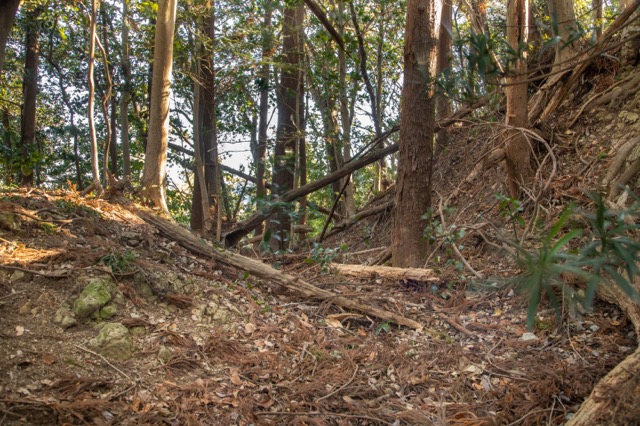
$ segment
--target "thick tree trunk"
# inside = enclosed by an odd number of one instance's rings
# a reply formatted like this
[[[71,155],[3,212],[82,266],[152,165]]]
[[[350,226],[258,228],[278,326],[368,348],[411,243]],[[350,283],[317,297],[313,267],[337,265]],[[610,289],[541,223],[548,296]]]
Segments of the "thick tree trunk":
[[[25,40],[26,52],[25,68],[23,80],[23,104],[21,128],[21,147],[22,151],[21,172],[21,184],[27,187],[31,187],[34,182],[34,175],[33,152],[35,148],[36,118],[36,103],[38,87],[39,41],[39,25],[37,20],[42,10],[37,9],[28,14]]]
[[[554,72],[570,68],[572,60],[574,59],[577,52],[571,40],[572,34],[578,30],[574,9],[573,0],[548,0],[548,6],[554,32],[553,36],[558,38],[555,48],[555,57],[553,71]],[[557,35],[555,33],[557,28]]]
[[[167,150],[169,127],[169,104],[170,98],[173,55],[173,43],[175,24],[177,0],[159,0],[155,34],[154,55],[154,65],[148,134],[142,182],[142,195],[156,207],[168,214],[168,208],[166,203],[165,188]]]
[[[527,187],[533,175],[531,164],[531,150],[528,138],[518,129],[528,127],[527,63],[523,57],[514,58],[514,63],[507,78],[508,85],[506,89],[507,99],[507,111],[506,124],[513,127],[507,131],[507,140],[505,152],[508,184],[510,196],[517,199],[522,195],[522,189]],[[515,52],[519,52],[519,46],[527,43],[528,4],[528,0],[508,0],[507,19],[507,42]]]
[[[423,216],[430,209],[431,199],[431,184],[435,122],[435,96],[434,89],[424,76],[435,77],[437,61],[437,30],[439,26],[442,4],[441,0],[409,0],[407,6],[407,15],[404,48],[404,77],[401,104],[401,119],[398,162],[398,168],[391,240],[392,260],[394,267],[417,267],[423,263],[429,248],[428,240],[423,237],[423,231],[427,224]]]
[[[21,0],[2,0],[0,3],[0,72],[2,71],[3,67],[7,41],[12,29],[16,14],[20,4]]]
[[[304,41],[303,34],[304,6],[289,6],[284,9],[283,36],[283,61],[278,101],[278,127],[274,158],[273,189],[275,194],[280,195],[294,188],[295,156],[303,130],[301,121],[300,98],[303,93],[302,72]],[[285,207],[278,210],[277,217],[271,220],[268,226],[272,231],[271,245],[274,251],[288,249],[291,235],[291,218]]]

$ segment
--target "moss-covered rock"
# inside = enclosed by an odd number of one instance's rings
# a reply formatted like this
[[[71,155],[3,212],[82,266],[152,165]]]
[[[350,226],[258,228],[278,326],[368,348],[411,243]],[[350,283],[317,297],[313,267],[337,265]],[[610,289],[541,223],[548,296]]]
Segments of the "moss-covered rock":
[[[63,303],[56,312],[54,318],[54,323],[58,324],[62,328],[66,330],[67,329],[77,324],[77,320],[76,320],[72,311],[69,305],[65,303]]]
[[[117,313],[117,308],[113,305],[110,304],[105,306],[100,309],[99,314],[100,319],[109,319],[114,317]]]
[[[108,323],[102,327],[97,337],[91,341],[91,346],[108,359],[120,361],[126,361],[133,355],[134,349],[133,343],[128,329],[123,325],[119,323]]]
[[[105,305],[111,301],[112,297],[112,292],[115,288],[114,284],[109,280],[104,278],[92,278],[84,288],[73,306],[73,311],[77,319],[85,319],[90,317],[99,312]]]

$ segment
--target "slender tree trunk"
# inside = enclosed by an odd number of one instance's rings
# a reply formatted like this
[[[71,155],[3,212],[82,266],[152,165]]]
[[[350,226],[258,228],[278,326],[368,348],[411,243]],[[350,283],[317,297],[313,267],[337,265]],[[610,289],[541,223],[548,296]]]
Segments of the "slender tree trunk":
[[[197,232],[206,232],[211,226],[209,199],[207,192],[207,187],[205,178],[204,151],[203,141],[201,136],[202,120],[202,94],[200,82],[200,77],[194,84],[193,135],[195,171],[190,222],[191,229]],[[201,50],[199,44],[196,47],[196,70],[200,70],[200,58]]]
[[[98,194],[102,192],[102,186],[100,180],[97,137],[94,119],[95,87],[94,73],[95,61],[96,31],[97,11],[99,4],[99,0],[92,0],[90,26],[89,52],[88,65],[88,88],[89,92],[88,107],[88,120],[91,145],[91,153],[92,187]]]
[[[593,17],[594,35],[594,39],[597,40],[601,37],[602,33],[602,27],[603,23],[602,20],[603,4],[603,0],[592,0]]]
[[[25,68],[23,80],[23,104],[21,128],[21,147],[22,151],[21,172],[21,184],[27,187],[31,187],[34,182],[34,167],[32,154],[35,149],[36,117],[36,107],[38,86],[39,44],[39,29],[38,18],[41,12],[40,8],[28,14],[26,25],[27,26],[25,39],[26,53]]]
[[[6,48],[7,41],[14,23],[15,17],[20,4],[21,0],[2,0],[0,3],[0,72],[2,71]]]
[[[152,90],[148,136],[142,180],[142,195],[156,207],[160,208],[163,212],[168,213],[168,208],[166,202],[165,188],[167,149],[169,128],[169,105],[171,90],[171,83],[173,55],[173,43],[175,24],[177,0],[159,0],[155,37],[153,82]]]
[[[351,131],[352,117],[350,113],[350,109],[349,100],[347,94],[346,67],[346,56],[344,50],[338,49],[339,70],[340,88],[340,114],[341,120],[343,155],[343,160],[347,161],[351,159]],[[354,194],[354,188],[353,181],[350,179],[344,192],[344,213],[346,217],[350,217],[356,213],[356,208]],[[344,0],[340,0],[338,4],[338,14],[340,18],[338,29],[340,37],[344,39],[344,32],[345,24],[344,15],[345,11],[344,6]],[[377,96],[381,94],[381,88],[378,84]],[[377,98],[376,104],[380,105]],[[340,185],[344,185],[343,181]],[[344,178],[349,180],[349,177]]]
[[[265,10],[264,21],[262,31],[262,63],[259,74],[260,90],[258,129],[258,138],[256,150],[256,155],[254,159],[256,170],[256,196],[258,203],[266,198],[266,188],[265,169],[267,157],[267,142],[269,103],[270,77],[270,66],[268,60],[272,46],[272,2],[269,0],[265,3]],[[261,235],[264,231],[264,221],[255,228],[255,235]]]
[[[442,76],[449,68],[450,64],[452,41],[452,0],[443,0],[440,26],[438,32],[439,35],[438,42],[437,73]],[[446,93],[439,93],[437,97],[437,104],[436,108],[437,114],[437,118],[441,119],[451,114],[452,110],[451,103]],[[447,128],[439,130],[436,137],[437,150],[440,150],[447,146],[449,141],[448,130]]]
[[[358,45],[358,50],[360,66],[360,71],[364,84],[365,90],[368,96],[371,108],[371,116],[377,139],[382,134],[381,117],[378,107],[377,97],[370,79],[367,68],[367,55],[364,43],[364,38],[357,19],[357,16],[353,2],[349,2],[351,17],[357,37]],[[384,189],[384,184],[386,165],[383,158],[376,165],[376,176],[374,182],[374,191],[380,191]],[[379,17],[380,29],[379,34],[380,40],[379,47],[384,39],[384,30],[383,17]],[[378,51],[379,59],[381,56],[381,50]]]
[[[111,111],[110,118],[111,136],[109,146],[110,166],[111,174],[117,177],[119,173],[117,153],[118,153],[117,146],[117,141],[118,137],[117,132],[117,114],[118,104],[115,96],[113,96],[111,100]]]
[[[577,52],[571,40],[572,32],[577,31],[577,23],[574,10],[573,0],[548,0],[548,4],[549,12],[554,30],[554,36],[559,38],[558,42],[555,46],[555,57],[553,71],[556,72],[562,69],[568,69],[571,67],[570,60],[575,57]]]
[[[206,42],[203,46],[204,50],[200,64],[200,72],[202,83],[201,93],[202,97],[202,119],[201,136],[203,140],[204,151],[205,177],[210,208],[217,215],[216,240],[220,239],[221,214],[220,203],[222,203],[222,173],[219,167],[218,162],[217,128],[215,107],[216,103],[214,60],[215,35],[214,30],[214,7],[212,2],[207,2],[208,11],[203,22],[203,31]]]
[[[393,265],[401,267],[416,267],[421,265],[428,253],[429,243],[422,235],[427,223],[423,216],[431,206],[431,184],[435,119],[435,94],[433,86],[425,87],[425,69],[430,77],[435,76],[437,61],[437,33],[442,5],[441,0],[407,0],[407,17],[404,48],[404,77],[401,104],[401,116],[397,178],[395,204],[393,219],[391,245]]]
[[[76,176],[76,184],[77,190],[81,191],[83,188],[83,181],[81,168],[80,164],[79,147],[79,142],[78,129],[75,123],[75,114],[73,109],[71,109],[70,114],[71,126],[71,130],[73,139],[74,161],[75,170]]]
[[[122,158],[123,166],[123,174],[125,180],[130,178],[131,171],[129,133],[129,118],[128,113],[131,96],[131,66],[129,54],[129,27],[128,22],[129,8],[129,0],[123,0],[122,33],[122,70],[124,78],[124,85],[122,91],[120,109]]]
[[[523,187],[527,186],[533,175],[531,164],[531,151],[528,139],[518,128],[524,128],[528,127],[527,63],[523,57],[517,57],[507,80],[508,85],[506,89],[507,101],[507,111],[506,124],[515,128],[508,130],[508,138],[505,152],[508,183],[511,198],[520,198]],[[528,34],[527,28],[528,18],[528,0],[508,0],[507,11],[507,42],[515,52],[519,51],[518,46],[527,44]]]
[[[299,145],[300,136],[303,131],[300,120],[300,97],[303,91],[301,75],[302,71],[303,49],[303,33],[304,7],[300,5],[293,5],[284,8],[283,35],[283,61],[278,101],[278,125],[274,159],[273,190],[276,195],[282,194],[293,188],[294,184],[295,162],[295,153]],[[270,221],[268,226],[272,231],[272,249],[277,250],[284,250],[288,248],[291,236],[291,218],[286,209],[280,209],[275,218]]]
[[[12,173],[12,156],[11,154],[13,146],[12,140],[11,117],[8,106],[6,104],[2,109],[1,120],[3,128],[4,127],[2,141],[4,145],[4,153],[3,164],[5,171],[5,175],[2,180],[7,186],[11,183],[13,178]]]

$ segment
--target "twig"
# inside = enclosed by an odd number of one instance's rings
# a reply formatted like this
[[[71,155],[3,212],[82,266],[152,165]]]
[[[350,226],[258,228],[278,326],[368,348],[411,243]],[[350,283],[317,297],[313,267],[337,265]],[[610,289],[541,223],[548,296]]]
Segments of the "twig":
[[[16,266],[4,265],[0,265],[1,268],[17,270],[36,275],[44,276],[50,278],[65,278],[70,275],[70,271],[61,271],[56,274],[56,271],[52,272],[42,272]]]
[[[361,419],[368,420],[381,423],[386,425],[393,426],[393,423],[390,423],[377,418],[361,415],[353,415],[337,413],[306,412],[259,412],[254,415],[261,416],[321,416],[338,417],[352,419]]]
[[[484,279],[483,275],[478,272],[470,265],[466,259],[461,253],[454,241],[451,245],[454,251],[458,257],[467,269],[471,272],[479,279]],[[438,208],[443,229],[447,229],[446,223],[444,218],[443,205],[442,197],[441,196]]]
[[[21,290],[23,291],[18,291],[10,294],[6,296],[0,297],[0,301],[1,300],[7,299],[20,294],[27,292],[27,290]]]
[[[345,388],[350,384],[351,384],[355,377],[358,371],[358,366],[356,365],[353,373],[351,377],[344,385],[332,392],[316,400],[319,402],[332,396],[339,392]]]
[[[74,344],[75,347],[81,350],[94,355],[100,358],[105,362],[111,367],[130,381],[132,381],[132,380],[128,375],[108,361],[104,356],[81,346]]]
[[[333,204],[330,212],[325,223],[322,231],[318,239],[319,242],[322,242],[328,227],[329,223],[330,223],[337,206],[349,183],[351,175],[348,175],[345,180],[340,192],[336,197]]]

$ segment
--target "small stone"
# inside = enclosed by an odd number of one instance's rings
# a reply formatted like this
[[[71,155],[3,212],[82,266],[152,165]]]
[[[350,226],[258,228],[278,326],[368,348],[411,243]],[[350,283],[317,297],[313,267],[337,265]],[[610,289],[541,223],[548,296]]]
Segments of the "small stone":
[[[56,312],[54,319],[54,323],[58,324],[62,328],[65,330],[77,324],[76,320],[68,305],[64,304],[59,307],[59,308]]]
[[[588,328],[593,332],[597,332],[600,328],[599,326],[594,324],[595,325],[592,325]]]
[[[19,314],[21,315],[25,315],[31,312],[31,308],[32,310],[29,300],[22,305],[20,307],[18,311]]]
[[[531,341],[538,340],[538,338],[534,333],[526,332],[521,336],[521,340],[524,341]]]
[[[117,312],[117,308],[115,306],[111,305],[107,305],[100,309],[99,316],[102,319],[108,319],[113,317],[116,316]]]
[[[146,333],[146,327],[144,326],[135,326],[131,328],[130,331],[132,335],[142,335]]]
[[[16,270],[11,274],[10,279],[11,282],[16,282],[22,280],[25,276],[26,275],[23,271],[17,270]]]
[[[166,364],[169,362],[173,355],[170,349],[169,349],[165,346],[161,346],[158,353],[158,358],[162,364]]]

